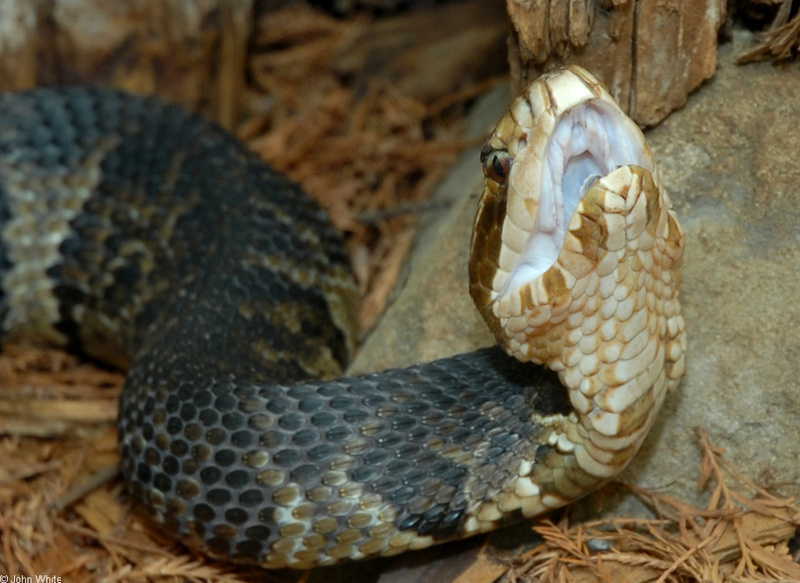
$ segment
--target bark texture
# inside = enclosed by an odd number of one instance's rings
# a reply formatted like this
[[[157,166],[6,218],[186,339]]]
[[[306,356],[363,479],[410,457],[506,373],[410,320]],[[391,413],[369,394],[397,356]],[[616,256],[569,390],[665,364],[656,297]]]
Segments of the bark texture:
[[[590,70],[604,82],[625,111],[641,126],[655,125],[672,111],[683,106],[689,93],[714,74],[717,63],[717,34],[726,17],[726,0],[507,0],[507,8],[514,28],[509,43],[512,76],[517,90],[547,71],[567,63],[576,63]]]
[[[239,101],[245,81],[245,66],[253,9],[253,0],[199,0],[195,2],[181,2],[177,0],[110,2],[103,0],[54,0],[50,2],[31,2],[27,0],[3,0],[0,5],[0,90],[18,90],[40,85],[67,84],[91,84],[117,87],[140,93],[154,93],[157,87],[163,97],[200,111],[230,128],[239,112]]]

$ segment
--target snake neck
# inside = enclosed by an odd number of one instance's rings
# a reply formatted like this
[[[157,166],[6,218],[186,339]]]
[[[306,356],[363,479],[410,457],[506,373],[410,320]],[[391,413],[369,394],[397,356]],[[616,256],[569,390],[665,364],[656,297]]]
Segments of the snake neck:
[[[563,251],[556,263],[539,281],[520,293],[520,313],[506,312],[509,327],[524,329],[527,340],[520,341],[520,331],[507,343],[507,350],[524,359],[539,362],[559,372],[579,421],[575,423],[553,422],[566,438],[559,441],[564,451],[579,443],[574,452],[582,468],[596,477],[611,476],[634,455],[649,429],[667,391],[676,386],[684,370],[685,331],[678,298],[681,259],[683,249],[680,228],[650,174],[636,168],[623,168],[599,181],[580,204],[570,224]],[[499,312],[514,309],[508,304],[497,307]],[[629,210],[627,215],[618,214],[622,208]]]
[[[683,246],[682,234],[664,192],[657,187],[650,173],[638,167],[624,167],[597,181],[578,205],[569,225],[563,248],[555,264],[538,279],[500,297],[492,305],[493,316],[508,334],[503,343],[507,351],[520,359],[545,365],[558,373],[568,392],[574,412],[535,418],[535,422],[551,429],[547,441],[562,458],[556,461],[563,467],[565,457],[573,467],[557,483],[552,469],[538,468],[537,483],[551,483],[550,505],[565,504],[564,492],[582,495],[585,483],[612,477],[632,459],[651,426],[667,392],[676,386],[684,370],[685,331],[678,297]]]

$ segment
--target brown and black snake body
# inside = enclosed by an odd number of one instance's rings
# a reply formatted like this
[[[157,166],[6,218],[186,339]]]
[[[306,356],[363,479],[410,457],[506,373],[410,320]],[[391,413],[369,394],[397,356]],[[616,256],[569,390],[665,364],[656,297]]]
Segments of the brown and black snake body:
[[[172,532],[209,555],[273,567],[306,567],[379,554],[392,554],[475,532],[475,514],[516,477],[521,461],[535,468],[555,461],[555,448],[544,440],[538,419],[571,411],[568,398],[555,374],[508,357],[498,347],[387,373],[332,380],[345,368],[353,347],[354,287],[343,243],[323,212],[308,196],[216,125],[163,101],[106,90],[66,88],[0,95],[0,258],[4,338],[55,342],[129,371],[120,405],[120,451],[127,492]],[[496,525],[523,516],[517,510],[486,519]]]

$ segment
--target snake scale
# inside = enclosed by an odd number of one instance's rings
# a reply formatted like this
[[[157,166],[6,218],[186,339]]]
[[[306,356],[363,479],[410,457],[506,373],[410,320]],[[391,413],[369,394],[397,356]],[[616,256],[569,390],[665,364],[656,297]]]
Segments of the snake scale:
[[[304,568],[405,551],[480,532],[569,503],[618,474],[638,449],[667,393],[681,378],[686,343],[678,296],[683,237],[641,132],[588,72],[573,66],[538,80],[517,97],[482,150],[486,186],[476,217],[470,260],[470,294],[502,346],[398,370],[340,379],[354,346],[355,288],[342,241],[312,200],[219,127],[172,104],[110,90],[75,88],[44,89],[0,95],[0,196],[3,341],[30,339],[67,346],[128,371],[119,417],[121,468],[129,495],[169,531],[211,556],[273,568]]]

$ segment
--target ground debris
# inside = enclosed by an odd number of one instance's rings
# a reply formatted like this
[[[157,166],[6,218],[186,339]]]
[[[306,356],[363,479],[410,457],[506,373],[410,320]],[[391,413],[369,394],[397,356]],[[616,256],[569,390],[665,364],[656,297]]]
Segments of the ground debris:
[[[800,48],[800,9],[792,10],[792,0],[783,0],[780,5],[769,27],[758,35],[754,46],[740,55],[737,60],[737,64],[744,64],[764,60],[782,61],[791,59],[796,57]]]
[[[448,19],[420,11],[418,16],[403,16],[374,23],[365,17],[339,21],[300,3],[266,14],[257,26],[249,68],[253,83],[248,118],[237,133],[276,168],[298,182],[327,209],[336,227],[346,235],[350,256],[362,296],[361,329],[367,331],[383,309],[411,247],[418,213],[412,212],[385,215],[377,224],[363,222],[360,217],[401,207],[407,210],[426,200],[465,147],[476,145],[462,138],[464,106],[504,78],[505,66],[491,77],[443,72],[429,81],[412,68],[389,78],[381,74],[413,49],[413,33],[422,23],[438,22],[437,41],[451,33],[455,44],[473,42],[470,36],[443,29]],[[394,33],[389,36],[407,39],[388,53],[384,46],[375,75],[342,73],[340,62],[344,53],[352,54],[359,38],[371,39],[388,25]],[[441,96],[442,76],[458,83]],[[449,51],[459,54],[474,54],[468,46]],[[400,89],[403,85],[417,88],[414,95]],[[435,81],[438,85],[436,92],[422,89]],[[479,63],[482,58],[478,53],[471,60]]]
[[[506,583],[541,582],[565,582],[586,583],[623,581],[627,583],[750,582],[800,581],[800,565],[789,554],[789,543],[800,527],[800,509],[795,495],[785,496],[742,475],[724,456],[724,450],[711,444],[705,431],[697,430],[697,437],[704,454],[698,489],[714,484],[706,508],[696,507],[666,495],[633,486],[627,486],[638,498],[647,504],[658,518],[652,519],[613,518],[570,526],[566,520],[557,524],[547,520],[537,523],[533,528],[546,540],[543,544],[513,559],[511,568],[500,581]]]
[[[533,527],[546,541],[532,550],[509,557],[499,557],[490,549],[477,555],[468,569],[454,580],[460,583],[588,582],[771,582],[800,580],[800,566],[791,555],[791,545],[800,524],[800,509],[796,497],[798,485],[778,485],[767,471],[757,482],[741,474],[701,430],[698,437],[704,456],[697,487],[710,491],[706,507],[696,507],[661,493],[625,485],[652,509],[657,519],[614,518],[570,526],[567,521],[538,520]],[[291,581],[302,577],[231,566],[192,555],[132,510],[113,471],[98,483],[91,480],[118,465],[114,423],[98,422],[90,440],[70,431],[43,438],[5,433],[0,434],[0,574],[20,576],[53,575],[68,581],[201,581],[216,583],[263,581]],[[10,354],[0,355],[0,371],[14,370],[16,385],[3,384],[2,398],[23,401],[27,394],[38,400],[95,400],[101,385],[115,402],[123,377],[93,367],[61,352],[12,347]],[[80,424],[83,420],[67,418],[65,424]],[[32,387],[48,387],[46,396]],[[795,496],[778,493],[793,488]]]

